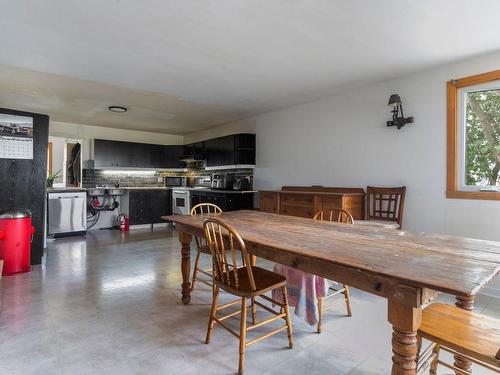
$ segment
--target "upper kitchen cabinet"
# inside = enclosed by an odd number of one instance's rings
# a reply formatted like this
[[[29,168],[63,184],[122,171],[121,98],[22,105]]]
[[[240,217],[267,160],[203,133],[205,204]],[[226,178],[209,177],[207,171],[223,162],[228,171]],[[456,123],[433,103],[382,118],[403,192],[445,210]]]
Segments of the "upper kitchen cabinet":
[[[206,159],[207,168],[211,169],[255,165],[255,134],[250,134],[244,133],[240,134],[230,135],[205,141]]]
[[[134,143],[122,142],[96,139],[94,142],[94,165],[96,168],[119,167],[129,167],[132,162],[133,156],[132,150]]]
[[[164,147],[165,157],[164,168],[186,168],[186,163],[180,160],[183,155],[183,145],[168,145]]]
[[[94,139],[94,164],[95,168],[168,168],[184,168],[186,163],[179,161],[183,151],[183,145],[160,145],[136,143],[106,140]]]

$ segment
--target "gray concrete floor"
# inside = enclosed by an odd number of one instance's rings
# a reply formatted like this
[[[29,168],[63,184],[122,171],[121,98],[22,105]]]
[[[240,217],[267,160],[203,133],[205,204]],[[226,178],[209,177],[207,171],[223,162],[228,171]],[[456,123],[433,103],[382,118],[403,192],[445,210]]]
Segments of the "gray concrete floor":
[[[0,374],[121,374],[231,374],[237,370],[238,344],[236,339],[216,325],[211,345],[204,344],[211,297],[211,290],[202,284],[193,292],[191,305],[185,306],[180,303],[180,252],[176,233],[170,229],[160,228],[152,230],[142,229],[125,234],[115,231],[97,231],[88,233],[86,237],[73,237],[58,239],[49,245],[44,265],[35,267],[32,272],[3,278],[0,283],[1,308],[0,325]],[[353,289],[353,318],[346,317],[342,308],[327,313],[322,334],[294,318],[294,349],[287,349],[286,333],[280,334],[248,348],[245,364],[245,374],[357,374],[374,375],[390,373],[391,355],[391,328],[386,320],[386,300]],[[476,303],[476,311],[495,316],[500,316],[500,301],[480,295]],[[271,267],[271,263],[259,260],[259,266]],[[441,300],[453,302],[450,296],[440,296]],[[239,322],[235,319],[230,324],[237,327]],[[475,374],[487,373],[476,369]],[[260,319],[266,315],[259,312]]]

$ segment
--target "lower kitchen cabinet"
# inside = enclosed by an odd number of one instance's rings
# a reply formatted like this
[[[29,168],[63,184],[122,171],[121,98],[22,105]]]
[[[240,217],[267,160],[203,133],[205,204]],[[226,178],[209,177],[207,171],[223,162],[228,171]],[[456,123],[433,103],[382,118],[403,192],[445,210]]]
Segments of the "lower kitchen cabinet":
[[[211,203],[215,204],[220,207],[224,211],[232,211],[244,209],[253,209],[253,200],[254,194],[252,193],[217,192],[211,192],[203,191],[199,192],[195,191],[191,191],[191,207],[195,207],[193,206],[200,203]]]
[[[161,216],[170,215],[172,212],[171,205],[172,199],[171,194],[171,190],[143,190],[129,190],[129,219],[131,225],[162,223]]]

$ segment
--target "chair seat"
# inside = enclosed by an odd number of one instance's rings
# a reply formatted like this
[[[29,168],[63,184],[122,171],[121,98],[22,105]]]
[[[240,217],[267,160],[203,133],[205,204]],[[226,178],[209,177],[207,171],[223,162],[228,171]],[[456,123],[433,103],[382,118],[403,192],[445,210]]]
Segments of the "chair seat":
[[[500,320],[464,310],[454,306],[442,304],[432,304],[423,310],[422,319],[422,323],[418,332],[420,336],[485,363],[493,366],[500,367],[500,360],[495,358],[500,347]]]
[[[239,288],[230,287],[223,283],[218,276],[215,281],[218,287],[234,295],[242,297],[251,297],[261,295],[273,289],[286,285],[286,277],[279,274],[256,266],[252,266],[253,275],[256,286],[256,291],[252,290],[248,277],[247,270],[244,266],[237,269]],[[231,286],[235,284],[233,271],[229,272]],[[224,276],[224,280],[226,280],[226,273]]]
[[[366,225],[379,227],[387,229],[400,229],[400,225],[396,222],[395,221],[375,220],[356,220],[355,219],[354,224],[359,225]]]

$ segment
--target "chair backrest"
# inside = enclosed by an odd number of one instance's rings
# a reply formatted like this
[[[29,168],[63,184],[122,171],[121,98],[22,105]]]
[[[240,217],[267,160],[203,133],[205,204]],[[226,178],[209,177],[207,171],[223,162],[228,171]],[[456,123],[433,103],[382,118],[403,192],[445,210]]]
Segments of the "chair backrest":
[[[201,203],[192,207],[191,211],[190,212],[191,215],[200,215],[214,213],[222,213],[222,209],[218,206],[214,204],[210,203]],[[196,245],[198,249],[201,249],[206,247],[207,246],[207,242],[205,238],[203,238],[196,236],[195,239]]]
[[[339,208],[335,208],[325,211],[320,211],[315,214],[313,218],[315,220],[323,220],[328,221],[339,222],[343,223],[350,224],[354,223],[354,219],[349,211]]]
[[[398,187],[377,187],[367,186],[367,219],[383,220],[396,222],[402,227],[404,203],[405,198],[406,186]]]
[[[252,290],[256,290],[255,282],[251,265],[250,257],[246,249],[244,242],[236,230],[219,218],[207,218],[204,222],[203,226],[206,239],[212,255],[214,266],[214,274],[215,280],[220,282],[226,286],[233,289],[240,289],[240,282],[238,273],[238,269],[242,268],[246,268],[246,275]]]
[[[191,208],[190,214],[193,215],[197,215],[213,213],[222,213],[222,209],[218,206],[214,204],[210,203],[200,203]]]

